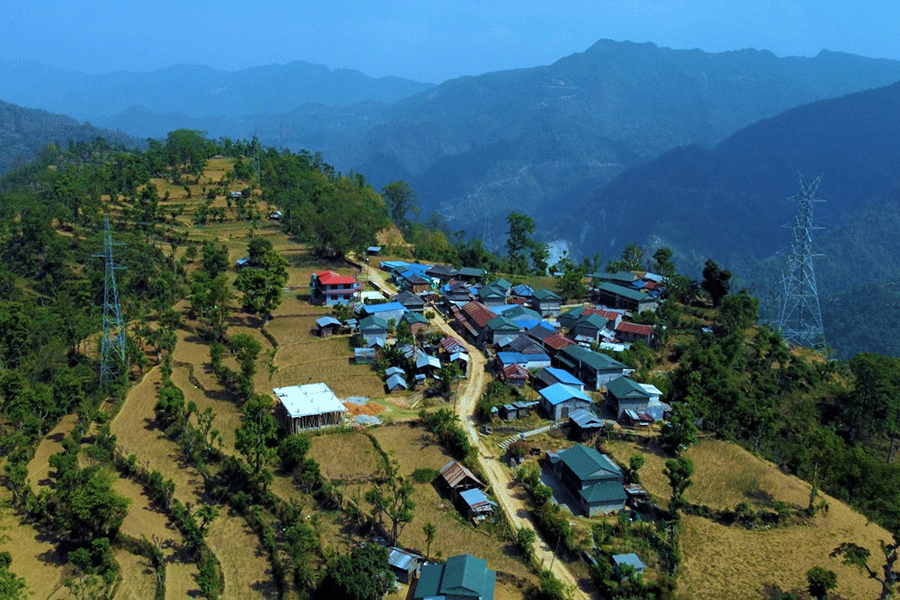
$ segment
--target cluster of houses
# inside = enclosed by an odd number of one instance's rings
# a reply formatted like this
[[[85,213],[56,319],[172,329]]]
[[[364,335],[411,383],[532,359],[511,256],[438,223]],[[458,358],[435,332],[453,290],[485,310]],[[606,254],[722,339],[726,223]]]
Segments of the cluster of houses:
[[[492,368],[499,379],[511,386],[522,387],[531,382],[541,397],[536,401],[545,415],[554,420],[567,419],[575,410],[594,411],[589,391],[603,392],[616,420],[628,425],[645,425],[663,419],[669,407],[661,402],[658,388],[629,380],[630,370],[623,364],[599,350],[622,351],[634,342],[652,343],[654,327],[631,321],[631,315],[656,308],[664,278],[649,272],[640,277],[630,272],[592,273],[591,298],[598,304],[580,305],[562,312],[559,296],[552,291],[513,284],[503,279],[483,284],[483,270],[384,260],[379,266],[401,290],[386,303],[359,304],[361,285],[354,279],[328,271],[313,274],[310,281],[311,301],[326,304],[356,304],[356,318],[343,325],[331,317],[321,325],[322,336],[341,327],[359,335],[361,347],[355,350],[357,362],[370,362],[388,343],[391,326],[406,322],[413,333],[429,324],[423,315],[426,304],[434,307],[453,319],[459,333],[490,354]],[[429,377],[449,361],[459,361],[466,373],[469,359],[462,344],[452,339],[441,343],[456,344],[455,348],[404,347],[408,368],[393,367],[385,376],[388,391],[406,390]],[[509,420],[528,413],[533,406],[504,406],[497,413],[498,418]],[[592,430],[590,419],[580,419],[585,431]]]

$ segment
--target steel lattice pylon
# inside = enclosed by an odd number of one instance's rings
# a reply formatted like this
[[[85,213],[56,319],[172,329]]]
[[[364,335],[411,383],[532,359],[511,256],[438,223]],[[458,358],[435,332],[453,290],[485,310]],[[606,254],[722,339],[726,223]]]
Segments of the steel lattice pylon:
[[[788,254],[782,281],[783,300],[778,325],[783,337],[790,342],[800,346],[823,349],[825,342],[821,314],[812,260],[813,258],[811,237],[813,213],[813,203],[825,201],[815,196],[822,176],[810,184],[800,174],[801,193],[789,199],[798,201],[799,205],[793,231],[793,239],[791,248]]]
[[[103,258],[105,265],[104,298],[101,345],[100,351],[101,355],[100,383],[102,388],[115,379],[120,368],[127,364],[126,357],[126,344],[125,331],[115,276],[115,268],[112,249],[113,245],[108,216],[105,225]]]

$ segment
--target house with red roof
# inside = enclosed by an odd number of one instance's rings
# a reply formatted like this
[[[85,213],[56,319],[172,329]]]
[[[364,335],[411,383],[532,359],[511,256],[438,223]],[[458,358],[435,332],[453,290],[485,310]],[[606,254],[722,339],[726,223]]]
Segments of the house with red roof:
[[[333,271],[324,271],[311,274],[310,283],[310,303],[315,304],[332,306],[338,304],[350,304],[358,301],[362,285],[354,277],[343,276]]]
[[[622,321],[615,327],[615,338],[622,342],[635,342],[640,341],[649,345],[650,343],[653,331],[653,326],[649,325],[626,322]]]

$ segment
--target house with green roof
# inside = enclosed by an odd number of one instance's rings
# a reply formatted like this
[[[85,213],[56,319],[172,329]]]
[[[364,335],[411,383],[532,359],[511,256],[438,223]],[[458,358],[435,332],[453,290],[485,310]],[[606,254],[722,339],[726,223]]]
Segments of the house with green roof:
[[[587,389],[599,389],[613,379],[623,376],[627,366],[605,354],[598,353],[576,345],[571,345],[562,349],[555,357],[556,366],[565,369],[582,381]]]
[[[621,469],[609,458],[590,447],[579,444],[557,453],[548,453],[548,457],[553,473],[580,509],[588,516],[594,516],[623,509],[627,498],[623,486],[623,475]],[[563,498],[556,499],[571,505]]]
[[[593,296],[595,301],[601,304],[612,308],[623,309],[634,312],[643,312],[649,310],[655,310],[658,303],[657,298],[636,290],[632,288],[607,282],[602,282],[593,289]]]
[[[493,600],[496,580],[496,572],[487,568],[486,560],[467,554],[450,557],[444,564],[427,564],[422,567],[420,576],[412,596],[413,600]]]
[[[561,297],[552,291],[545,289],[539,289],[534,291],[531,300],[533,307],[543,316],[556,316],[560,314],[561,310]]]
[[[590,275],[593,283],[598,284],[604,282],[616,283],[623,286],[632,283],[639,278],[632,272],[623,270],[611,273],[603,271],[596,272]]]
[[[660,402],[661,391],[651,384],[641,383],[625,377],[620,377],[610,381],[607,385],[606,399],[608,408],[615,413],[617,419],[621,419],[627,414],[633,421],[634,417],[629,412],[639,415],[646,414],[651,422],[661,420],[670,409],[669,405]]]
[[[459,280],[473,282],[479,282],[485,277],[485,272],[483,269],[471,267],[461,267],[457,273],[457,277]]]

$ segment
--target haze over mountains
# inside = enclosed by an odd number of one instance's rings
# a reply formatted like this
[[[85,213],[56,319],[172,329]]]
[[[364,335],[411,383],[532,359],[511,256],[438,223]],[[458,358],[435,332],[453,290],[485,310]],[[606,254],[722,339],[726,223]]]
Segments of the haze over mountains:
[[[212,136],[259,137],[266,145],[318,151],[340,170],[362,172],[376,187],[405,178],[418,194],[423,217],[437,210],[453,228],[481,235],[490,246],[501,248],[509,210],[526,211],[537,219],[541,239],[566,241],[576,255],[597,252],[608,259],[629,241],[672,244],[686,266],[694,266],[709,256],[749,272],[790,241],[781,225],[791,220],[794,207],[785,199],[797,192],[797,171],[811,178],[824,173],[821,193],[833,202],[817,207],[817,216],[847,242],[862,207],[891,194],[895,180],[897,86],[821,103],[816,102],[900,81],[900,62],[824,51],[814,58],[778,57],[767,51],[746,50],[716,54],[604,40],[550,65],[458,78],[436,86],[390,77],[374,79],[357,72],[299,62],[228,72],[202,67],[177,66],[148,73],[83,74],[26,63],[0,61],[1,98],[32,106],[59,111],[145,139],[181,127],[204,129]],[[823,274],[827,286],[840,286],[843,275]],[[893,262],[883,269],[895,273]]]

